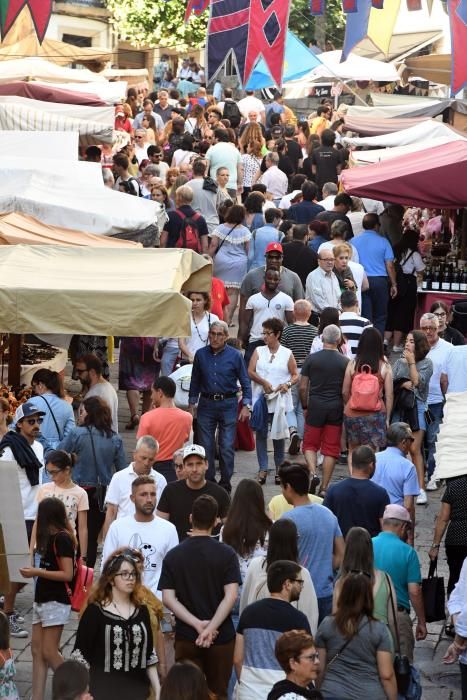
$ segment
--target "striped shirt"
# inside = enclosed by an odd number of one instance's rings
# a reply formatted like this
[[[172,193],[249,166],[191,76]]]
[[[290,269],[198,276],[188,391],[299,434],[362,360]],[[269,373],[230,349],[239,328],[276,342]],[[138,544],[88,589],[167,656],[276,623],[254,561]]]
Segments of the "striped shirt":
[[[317,335],[318,329],[310,324],[304,325],[293,323],[285,328],[281,337],[281,344],[285,347],[291,350],[297,364],[298,368],[301,368],[310,352],[312,342]]]
[[[355,356],[361,335],[365,328],[372,326],[371,322],[354,312],[347,311],[340,314],[340,327],[344,336],[347,340],[347,344],[350,348],[353,357]]]

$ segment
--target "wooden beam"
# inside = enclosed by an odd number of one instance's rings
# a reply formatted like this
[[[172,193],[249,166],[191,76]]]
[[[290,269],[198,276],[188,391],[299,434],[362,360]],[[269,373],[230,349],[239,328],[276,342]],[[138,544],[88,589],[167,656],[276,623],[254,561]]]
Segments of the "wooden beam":
[[[9,351],[8,374],[8,384],[13,387],[20,387],[21,367],[21,351],[23,336],[18,334],[10,334],[9,339]]]

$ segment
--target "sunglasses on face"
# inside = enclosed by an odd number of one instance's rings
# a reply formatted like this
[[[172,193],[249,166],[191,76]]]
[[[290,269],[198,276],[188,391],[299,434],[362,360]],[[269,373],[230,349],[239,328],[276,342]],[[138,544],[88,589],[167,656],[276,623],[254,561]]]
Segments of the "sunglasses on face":
[[[37,424],[41,425],[42,424],[44,419],[41,417],[37,418],[33,418],[25,419],[25,422],[31,426],[37,423]]]

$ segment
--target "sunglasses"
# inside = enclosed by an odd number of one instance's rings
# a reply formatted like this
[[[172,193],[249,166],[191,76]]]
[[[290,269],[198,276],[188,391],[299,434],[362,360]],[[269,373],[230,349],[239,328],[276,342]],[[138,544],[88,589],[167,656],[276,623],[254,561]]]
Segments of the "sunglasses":
[[[36,424],[36,423],[40,425],[42,424],[44,419],[41,417],[37,418],[32,418],[26,419],[26,423],[32,426],[32,425]]]

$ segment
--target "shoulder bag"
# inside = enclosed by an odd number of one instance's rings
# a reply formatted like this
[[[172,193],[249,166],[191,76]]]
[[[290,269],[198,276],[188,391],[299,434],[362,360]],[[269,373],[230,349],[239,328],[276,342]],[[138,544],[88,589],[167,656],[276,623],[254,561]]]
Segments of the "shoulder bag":
[[[218,254],[222,247],[225,242],[232,232],[239,224],[234,224],[229,230],[229,231],[227,234],[220,243],[214,254],[214,257]]]
[[[51,406],[47,400],[43,395],[40,395],[40,399],[41,397],[45,402],[50,412],[52,418],[54,422],[55,426],[59,439],[60,440],[62,440],[62,437],[60,429]]]
[[[346,641],[341,647],[338,651],[326,665],[326,670],[331,666],[338,657],[342,655],[343,652],[352,641],[353,641],[354,637],[349,638],[351,639],[346,640]],[[359,631],[364,628],[369,623],[367,619],[366,621],[359,630]]]
[[[84,565],[80,556],[74,563],[75,570],[73,579],[71,583],[73,587],[72,589],[68,582],[64,582],[65,588],[70,601],[71,609],[76,612],[80,612],[89,594],[89,590],[93,581],[93,569]],[[60,569],[58,555],[56,550],[55,535],[53,542],[53,549],[58,568]]]
[[[399,694],[405,697],[408,690],[411,679],[411,665],[407,656],[401,654],[400,645],[400,639],[398,626],[398,622],[392,591],[391,582],[387,573],[385,575],[388,587],[396,635],[396,652],[394,656],[394,670]]]
[[[93,437],[91,428],[88,425],[87,428],[91,443],[94,464],[96,472],[97,484],[95,492],[95,498],[100,512],[105,512],[105,498],[107,487],[101,483],[99,475],[99,471]]]
[[[424,603],[426,622],[430,623],[436,621],[445,620],[445,599],[444,578],[437,576],[437,559],[430,561],[428,577],[422,580],[422,590]]]

